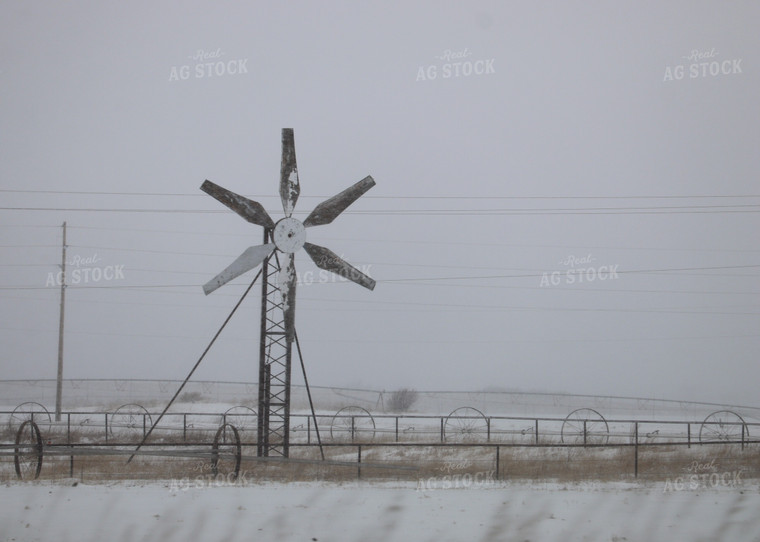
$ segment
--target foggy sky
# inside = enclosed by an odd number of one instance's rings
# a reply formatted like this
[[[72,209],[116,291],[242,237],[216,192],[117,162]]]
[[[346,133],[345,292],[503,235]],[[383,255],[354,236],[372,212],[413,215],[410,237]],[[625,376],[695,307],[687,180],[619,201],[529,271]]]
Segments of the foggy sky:
[[[321,201],[370,174],[378,184],[331,225],[308,229],[309,240],[329,248],[379,281],[374,292],[323,275],[302,252],[295,257],[300,281],[296,323],[312,385],[447,390],[515,389],[757,404],[760,297],[758,94],[759,6],[753,2],[332,2],[179,2],[4,2],[0,7],[0,195],[0,379],[56,377],[60,289],[45,284],[61,263],[61,222],[67,221],[70,266],[122,269],[123,277],[69,286],[66,296],[65,378],[184,378],[254,275],[247,274],[207,297],[200,287],[251,245],[261,244],[262,232],[198,190],[205,179],[260,201],[276,221],[283,213],[278,196],[281,128],[294,128],[301,191],[295,214],[302,219]],[[259,291],[256,287],[200,368],[194,379],[257,380]]]

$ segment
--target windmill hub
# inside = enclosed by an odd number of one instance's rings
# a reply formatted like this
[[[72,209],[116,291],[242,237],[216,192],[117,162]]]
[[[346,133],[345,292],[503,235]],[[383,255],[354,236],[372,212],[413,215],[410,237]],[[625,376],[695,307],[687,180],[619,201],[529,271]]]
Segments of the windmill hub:
[[[306,240],[306,231],[302,222],[292,217],[285,217],[277,222],[273,231],[273,241],[277,249],[284,253],[293,253],[300,249],[304,244]]]

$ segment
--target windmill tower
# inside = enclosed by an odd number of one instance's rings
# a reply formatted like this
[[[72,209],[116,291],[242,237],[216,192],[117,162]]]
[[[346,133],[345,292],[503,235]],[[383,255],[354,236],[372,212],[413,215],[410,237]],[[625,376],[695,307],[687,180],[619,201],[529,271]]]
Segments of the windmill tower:
[[[297,339],[295,325],[296,287],[295,253],[302,248],[319,268],[330,271],[369,289],[374,289],[375,281],[343,260],[327,248],[306,242],[306,228],[329,224],[356,200],[376,184],[370,175],[352,186],[316,206],[303,222],[292,216],[300,191],[295,151],[293,130],[285,127],[282,131],[282,154],[279,191],[285,216],[275,223],[261,204],[225,189],[207,180],[200,188],[248,221],[264,228],[263,244],[249,247],[232,263],[202,287],[207,295],[249,270],[262,264],[261,329],[259,358],[258,433],[257,451],[259,456],[275,455],[288,458],[290,403],[290,382],[293,342]]]

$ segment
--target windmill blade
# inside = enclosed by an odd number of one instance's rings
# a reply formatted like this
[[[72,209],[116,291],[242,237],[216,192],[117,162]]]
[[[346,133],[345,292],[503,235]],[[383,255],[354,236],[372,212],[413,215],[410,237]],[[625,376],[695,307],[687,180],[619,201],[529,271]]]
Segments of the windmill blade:
[[[333,252],[326,248],[306,242],[303,247],[317,266],[323,269],[333,272],[366,288],[373,290],[377,282],[349,264],[342,259]]]
[[[295,332],[295,311],[297,278],[294,261],[294,254],[290,252],[287,265],[280,271],[278,282],[282,297],[286,340],[291,343],[294,340]]]
[[[270,216],[260,203],[249,199],[223,188],[208,180],[201,185],[201,190],[207,193],[248,221],[268,229],[274,228],[274,222]]]
[[[355,201],[376,184],[372,176],[368,176],[347,189],[317,205],[302,224],[306,227],[329,224]]]
[[[246,272],[254,268],[260,264],[271,254],[275,247],[274,243],[269,243],[264,245],[254,246],[248,248],[231,264],[223,271],[203,286],[204,293],[207,295]]]
[[[287,218],[291,216],[300,192],[300,187],[297,169],[293,129],[285,127],[282,131],[282,152],[281,169],[280,194],[283,206],[284,212]]]

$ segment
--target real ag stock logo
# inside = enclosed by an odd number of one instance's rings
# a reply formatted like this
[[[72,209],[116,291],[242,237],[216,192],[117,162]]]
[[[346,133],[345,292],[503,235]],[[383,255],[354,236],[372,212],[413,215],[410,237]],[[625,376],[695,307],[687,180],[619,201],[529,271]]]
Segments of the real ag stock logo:
[[[685,62],[678,64],[666,66],[663,82],[700,79],[737,75],[742,74],[742,58],[722,58],[717,49],[713,48],[708,50],[693,49],[689,54],[681,57]]]
[[[457,472],[472,467],[472,462],[466,459],[462,461],[446,461],[443,466],[437,469],[445,475],[432,476],[426,479],[419,479],[417,484],[416,491],[422,491],[442,489],[464,489],[490,487],[496,486],[495,471],[491,470],[472,473],[468,472]]]
[[[667,477],[662,492],[685,491],[689,490],[691,491],[727,487],[736,488],[745,486],[742,477],[744,467],[734,470],[725,470],[721,471],[713,459],[709,462],[702,463],[698,461],[691,462],[684,470],[686,474],[673,478]]]
[[[562,284],[567,285],[589,283],[599,281],[618,280],[618,264],[610,265],[596,265],[596,257],[589,253],[588,255],[580,257],[570,255],[559,261],[560,265],[566,268],[562,271],[544,272],[541,278],[540,287],[558,286]]]
[[[425,66],[419,66],[417,71],[416,82],[455,78],[488,75],[495,74],[494,58],[486,59],[472,59],[473,53],[467,48],[460,50],[455,50],[447,49],[440,55],[435,57],[439,62]]]
[[[125,279],[124,270],[124,265],[100,265],[101,259],[96,253],[90,256],[84,257],[76,255],[66,261],[67,270],[64,276],[63,270],[58,271],[57,273],[49,272],[46,280],[46,287],[68,285],[74,285],[96,283],[103,281],[107,282]]]
[[[210,50],[200,49],[187,57],[191,63],[176,66],[172,66],[169,73],[169,82],[178,81],[185,81],[191,79],[203,79],[246,74],[248,73],[247,66],[248,58],[229,59],[225,58],[228,55],[219,48],[215,50]]]

